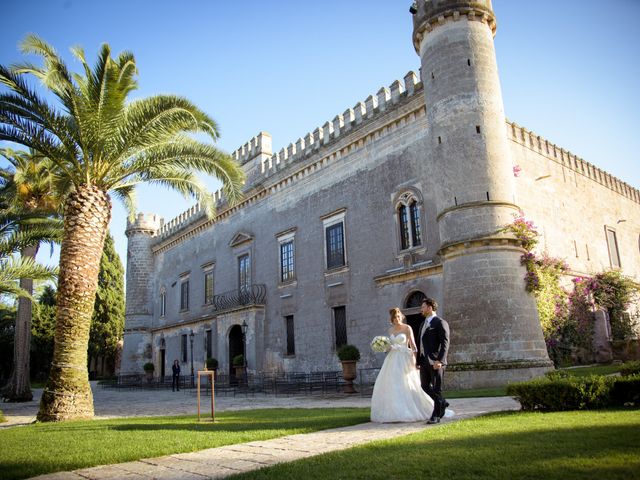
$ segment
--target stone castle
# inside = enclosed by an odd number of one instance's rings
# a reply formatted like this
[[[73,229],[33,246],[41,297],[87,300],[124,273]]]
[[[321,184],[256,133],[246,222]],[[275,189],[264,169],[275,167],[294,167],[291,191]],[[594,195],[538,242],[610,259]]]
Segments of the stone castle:
[[[414,329],[420,324],[419,305],[425,295],[437,299],[452,331],[447,386],[490,386],[540,375],[550,367],[533,296],[525,291],[521,244],[502,229],[522,210],[542,233],[539,249],[569,262],[573,276],[619,267],[625,274],[640,278],[640,191],[530,131],[505,119],[493,40],[496,24],[490,0],[418,0],[412,7],[415,49],[421,60],[420,79],[413,71],[274,154],[270,135],[263,131],[232,154],[248,174],[243,202],[229,207],[221,193],[216,191],[217,215],[209,220],[197,205],[166,224],[156,215],[140,215],[128,225],[127,304],[121,374],[140,374],[144,363],[154,362],[156,375],[169,375],[174,358],[188,375],[191,364],[201,370],[207,357],[217,357],[222,371],[229,371],[233,357],[245,353],[248,372],[307,372],[340,369],[335,349],[346,342],[357,346],[363,355],[358,367],[379,367],[384,356],[370,351],[369,342],[388,328],[388,308],[400,306]]]

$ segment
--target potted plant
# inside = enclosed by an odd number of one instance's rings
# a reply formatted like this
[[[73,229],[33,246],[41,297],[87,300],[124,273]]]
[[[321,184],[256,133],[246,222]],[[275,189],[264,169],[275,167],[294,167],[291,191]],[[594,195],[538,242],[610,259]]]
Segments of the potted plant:
[[[240,354],[235,356],[232,360],[232,364],[235,370],[236,379],[240,380],[244,378],[245,370],[246,368],[244,355]]]
[[[205,369],[208,370],[212,370],[214,373],[214,379],[216,379],[217,375],[217,371],[219,363],[217,359],[212,357],[210,357],[206,359],[205,365]]]
[[[151,381],[153,380],[153,375],[155,368],[153,363],[152,362],[148,362],[143,365],[143,369],[145,373],[146,380],[150,382]]]
[[[336,352],[338,357],[342,364],[343,373],[343,377],[346,383],[344,389],[344,393],[357,393],[353,386],[353,381],[357,377],[356,363],[360,358],[360,352],[356,346],[348,344],[344,344]]]

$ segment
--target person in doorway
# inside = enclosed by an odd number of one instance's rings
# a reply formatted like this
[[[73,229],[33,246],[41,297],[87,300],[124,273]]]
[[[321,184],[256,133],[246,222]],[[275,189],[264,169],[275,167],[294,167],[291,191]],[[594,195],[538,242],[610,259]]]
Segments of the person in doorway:
[[[179,362],[176,358],[172,366],[172,391],[179,391],[179,380],[181,369],[179,363]]]

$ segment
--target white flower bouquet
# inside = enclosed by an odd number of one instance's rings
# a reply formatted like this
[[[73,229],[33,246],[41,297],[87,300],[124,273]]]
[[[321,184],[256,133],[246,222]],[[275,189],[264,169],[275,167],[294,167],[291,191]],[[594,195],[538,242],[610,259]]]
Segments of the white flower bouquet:
[[[390,349],[391,345],[390,339],[386,336],[377,336],[373,338],[371,344],[371,348],[374,352],[379,353],[386,352]]]

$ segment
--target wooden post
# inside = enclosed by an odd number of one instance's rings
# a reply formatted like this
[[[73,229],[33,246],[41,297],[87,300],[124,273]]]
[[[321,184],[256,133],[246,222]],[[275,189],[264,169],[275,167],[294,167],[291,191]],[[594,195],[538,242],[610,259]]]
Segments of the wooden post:
[[[211,418],[215,423],[215,413],[214,390],[214,371],[204,370],[206,371],[197,371],[197,401],[198,421],[200,421],[200,403],[201,381],[201,376],[206,376],[210,378],[211,392]]]

